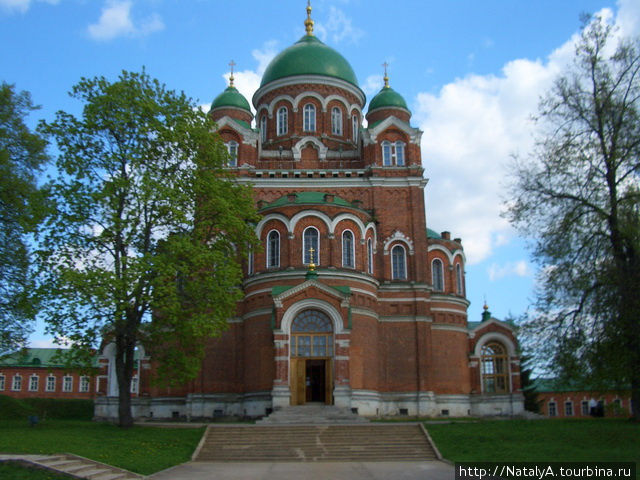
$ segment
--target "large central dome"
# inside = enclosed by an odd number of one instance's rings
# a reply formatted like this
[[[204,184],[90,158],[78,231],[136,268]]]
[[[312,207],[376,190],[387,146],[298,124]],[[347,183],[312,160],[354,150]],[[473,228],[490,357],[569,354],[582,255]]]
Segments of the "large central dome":
[[[270,63],[266,69],[261,82],[261,87],[273,81],[292,76],[313,75],[326,76],[341,79],[358,87],[357,78],[351,66],[343,56],[333,49],[325,44],[313,35],[305,35],[300,40],[277,55]]]

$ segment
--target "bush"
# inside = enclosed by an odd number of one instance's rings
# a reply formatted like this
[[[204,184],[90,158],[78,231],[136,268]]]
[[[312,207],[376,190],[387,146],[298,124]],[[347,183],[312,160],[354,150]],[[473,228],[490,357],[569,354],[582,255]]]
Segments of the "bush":
[[[20,400],[4,395],[0,395],[0,420],[11,420],[22,417],[25,418],[36,413],[34,409]]]
[[[31,415],[36,415],[43,419],[80,420],[92,420],[94,409],[92,400],[74,399],[61,399],[35,398],[17,399],[0,394],[0,419],[6,420],[13,419],[26,418]]]
[[[62,399],[40,398],[30,398],[21,400],[42,419],[79,420],[92,420],[94,412],[93,400],[77,399]]]

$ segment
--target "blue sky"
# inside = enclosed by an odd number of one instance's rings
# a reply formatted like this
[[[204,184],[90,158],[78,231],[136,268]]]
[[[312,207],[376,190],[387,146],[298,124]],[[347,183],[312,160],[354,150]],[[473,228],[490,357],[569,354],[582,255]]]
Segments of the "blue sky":
[[[436,2],[429,0],[314,0],[312,16],[316,23],[315,33],[349,60],[368,99],[382,87],[382,62],[388,62],[391,86],[405,97],[413,114],[412,123],[423,130],[422,155],[427,179],[426,209],[428,226],[437,231],[450,230],[453,237],[461,237],[467,254],[467,291],[470,301],[469,320],[479,320],[484,296],[496,318],[524,313],[532,297],[536,267],[524,244],[501,216],[507,165],[512,154],[526,155],[532,145],[533,126],[530,117],[535,113],[538,99],[571,56],[582,13],[603,13],[625,35],[640,35],[640,3],[636,0],[453,0]],[[189,0],[0,0],[0,79],[30,92],[42,109],[30,118],[34,125],[38,118],[51,119],[58,109],[78,113],[80,106],[66,94],[81,77],[104,76],[114,80],[122,69],[139,71],[145,65],[148,73],[206,105],[225,88],[229,61],[236,62],[236,85],[250,99],[270,58],[303,36],[306,0],[243,1]],[[40,334],[33,336],[34,346],[47,342]]]

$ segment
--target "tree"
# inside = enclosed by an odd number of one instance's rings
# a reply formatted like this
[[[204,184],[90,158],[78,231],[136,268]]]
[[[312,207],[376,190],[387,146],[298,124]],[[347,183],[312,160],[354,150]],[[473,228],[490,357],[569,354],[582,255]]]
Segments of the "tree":
[[[56,204],[55,214],[48,218],[41,251],[42,287],[49,332],[66,337],[76,350],[86,352],[95,347],[103,337],[116,344],[115,364],[119,395],[119,425],[126,427],[132,424],[130,389],[136,345],[141,344],[151,351],[163,375],[170,371],[174,382],[186,381],[198,373],[206,339],[220,333],[235,312],[237,299],[241,298],[241,259],[256,240],[252,224],[256,219],[251,190],[232,181],[224,172],[227,151],[218,136],[213,133],[213,122],[184,94],[170,90],[144,72],[140,73],[123,72],[113,84],[104,78],[81,79],[69,95],[84,102],[81,118],[59,111],[54,122],[41,124],[42,131],[55,137],[60,153],[56,161],[60,174],[49,186]]]
[[[46,152],[47,141],[37,133],[30,130],[25,123],[27,115],[39,107],[34,106],[28,92],[17,93],[14,86],[3,82],[0,86],[0,355],[24,346],[31,328],[36,311],[35,300],[32,295],[34,281],[29,244],[29,235],[35,230],[43,210],[43,192],[38,188],[36,176],[48,159]]]
[[[552,89],[541,101],[538,120],[543,130],[530,159],[516,159],[507,215],[514,225],[527,236],[534,239],[534,257],[541,267],[535,314],[530,316],[527,327],[536,340],[538,358],[562,377],[580,378],[592,386],[603,388],[631,388],[634,419],[640,420],[640,194],[638,178],[640,166],[640,49],[637,41],[622,39],[615,45],[615,32],[602,18],[587,19],[577,46],[574,61],[554,83]]]

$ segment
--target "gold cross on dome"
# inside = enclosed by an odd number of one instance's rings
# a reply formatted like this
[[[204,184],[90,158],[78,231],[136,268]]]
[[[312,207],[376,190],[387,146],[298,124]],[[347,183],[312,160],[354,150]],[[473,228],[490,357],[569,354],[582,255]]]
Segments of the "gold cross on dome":
[[[388,65],[389,66],[388,62],[385,61],[382,65],[384,68],[384,87],[389,89]]]
[[[229,64],[230,68],[230,77],[229,82],[230,80],[230,86],[233,87],[234,85],[234,74],[233,76],[234,70],[234,66],[236,66],[236,63],[233,61],[235,60],[231,60]]]
[[[313,260],[314,260],[314,254],[315,250],[311,246],[309,249],[310,260],[309,267],[309,271],[315,271],[315,268],[316,266]]]

